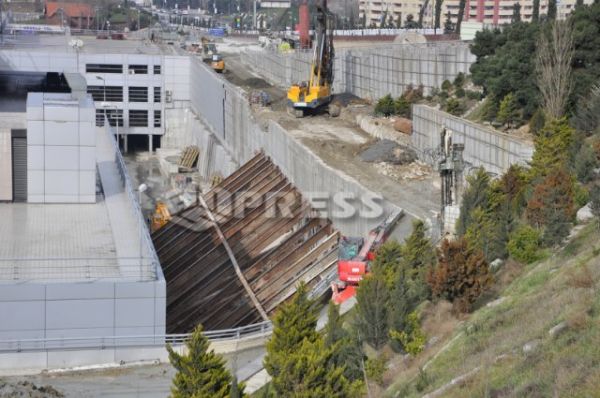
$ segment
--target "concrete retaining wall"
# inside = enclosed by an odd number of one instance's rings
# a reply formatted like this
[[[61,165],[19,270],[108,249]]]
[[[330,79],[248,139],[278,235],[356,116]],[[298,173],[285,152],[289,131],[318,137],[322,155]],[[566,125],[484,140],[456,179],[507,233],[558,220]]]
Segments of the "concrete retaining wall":
[[[465,147],[463,156],[466,163],[473,167],[483,166],[488,172],[500,175],[513,164],[527,164],[531,159],[534,150],[532,142],[479,125],[425,105],[414,105],[412,110],[413,122],[411,142],[422,160],[436,167],[439,158],[440,134],[444,128],[452,133],[452,143],[464,143]]]
[[[337,50],[334,62],[334,93],[348,92],[363,98],[376,99],[389,93],[395,96],[401,95],[408,85],[423,86],[426,93],[430,92],[432,88],[439,88],[444,80],[452,80],[460,72],[467,74],[475,58],[471,53],[468,44],[460,42],[443,42],[439,43],[411,44],[398,44],[383,48],[379,47],[371,49],[345,49]],[[241,54],[241,61],[273,83],[286,88],[295,83],[307,80],[312,52],[297,52],[284,54],[265,50],[266,51],[246,51]]]
[[[243,91],[223,80],[198,60],[194,58],[192,68],[192,93],[196,92],[204,94],[192,96],[191,107],[210,127],[220,143],[231,156],[234,161],[241,164],[253,157],[256,152],[262,150],[279,166],[287,177],[308,197],[314,197],[313,204],[328,215],[338,229],[347,235],[362,236],[370,229],[381,222],[387,213],[397,207],[385,201],[379,201],[385,212],[377,217],[366,217],[371,208],[368,198],[376,196],[353,179],[329,167],[306,147],[292,137],[274,121],[270,121],[267,126],[263,126],[255,120],[247,99]],[[340,209],[329,199],[339,193],[344,193],[356,199],[350,201],[358,212],[350,217],[336,215],[335,211]],[[227,170],[223,170],[223,175],[228,175]],[[217,100],[223,97],[224,103]],[[224,124],[220,123],[224,117]]]

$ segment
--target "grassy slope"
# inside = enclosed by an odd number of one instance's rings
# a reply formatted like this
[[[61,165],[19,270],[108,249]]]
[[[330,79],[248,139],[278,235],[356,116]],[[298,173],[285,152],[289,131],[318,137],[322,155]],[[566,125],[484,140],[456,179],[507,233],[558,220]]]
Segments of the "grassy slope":
[[[600,294],[597,289],[600,278],[600,234],[592,225],[588,225],[563,249],[546,260],[526,267],[522,272],[500,295],[504,299],[496,305],[483,307],[477,311],[454,332],[455,340],[426,368],[425,377],[418,377],[415,367],[398,374],[395,383],[385,392],[388,397],[417,397],[436,390],[453,379],[476,369],[472,376],[438,396],[452,397],[600,397]],[[548,330],[564,321],[567,326],[562,333],[552,337]],[[533,341],[537,346],[526,354],[522,346]]]

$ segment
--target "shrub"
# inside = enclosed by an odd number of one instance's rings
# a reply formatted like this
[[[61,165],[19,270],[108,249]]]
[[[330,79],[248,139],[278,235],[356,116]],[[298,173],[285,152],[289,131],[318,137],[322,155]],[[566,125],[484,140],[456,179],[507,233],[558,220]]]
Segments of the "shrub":
[[[371,359],[367,359],[365,363],[365,371],[369,379],[375,382],[380,385],[383,384],[383,376],[386,370],[386,366],[387,358],[383,355],[376,358]]]
[[[441,86],[441,89],[444,91],[450,91],[452,88],[452,83],[448,80],[444,80]]]
[[[535,135],[544,127],[545,123],[545,116],[542,109],[537,109],[539,110],[536,110],[529,122],[529,124],[530,132]]]
[[[444,100],[448,98],[449,96],[449,95],[447,91],[441,91],[438,95],[441,100]]]
[[[465,93],[467,98],[471,100],[479,100],[482,98],[482,94],[479,92],[470,90],[466,90]]]
[[[457,98],[461,98],[465,97],[465,90],[461,87],[456,90],[455,94]]]
[[[415,356],[424,350],[426,339],[419,323],[419,318],[417,313],[413,311],[407,317],[405,330],[400,331],[390,330],[390,336],[391,338],[400,342],[407,353],[413,356]]]
[[[454,98],[450,98],[447,102],[446,107],[446,112],[456,116],[460,116],[464,111],[464,105],[458,100]]]
[[[411,105],[409,101],[403,96],[401,96],[394,101],[394,113],[403,117],[410,118],[411,116]]]
[[[375,113],[379,115],[389,116],[395,112],[395,106],[394,101],[391,95],[387,93],[387,95],[379,99],[375,107]]]
[[[575,204],[578,209],[584,206],[589,202],[590,198],[590,191],[584,186],[579,184],[575,184],[574,189],[574,200]]]
[[[521,225],[512,233],[507,246],[508,247],[508,251],[511,257],[520,262],[528,264],[541,259],[541,254],[539,250],[541,240],[541,236],[538,230],[535,229],[528,225]]]
[[[464,85],[465,81],[465,77],[464,73],[460,72],[459,72],[455,79],[453,83],[455,87],[460,88]]]

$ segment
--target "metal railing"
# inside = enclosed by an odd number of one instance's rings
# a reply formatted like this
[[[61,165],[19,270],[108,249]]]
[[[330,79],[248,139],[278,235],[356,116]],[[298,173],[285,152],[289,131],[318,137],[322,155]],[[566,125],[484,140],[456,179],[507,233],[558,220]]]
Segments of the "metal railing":
[[[162,346],[166,344],[177,345],[185,344],[191,337],[191,333],[186,334],[144,335],[90,337],[70,337],[8,340],[0,340],[0,353],[64,350],[99,349],[130,348],[141,347]],[[272,331],[272,324],[270,320],[238,328],[210,331],[205,331],[204,335],[212,342],[231,341],[247,338],[266,336],[270,335]]]
[[[36,281],[45,280],[82,281],[116,279],[130,281],[152,280],[156,277],[151,260],[137,257],[99,257],[95,258],[85,257],[75,258],[77,257],[65,258],[54,257],[50,258],[0,258],[0,281]]]
[[[128,197],[131,208],[131,212],[138,225],[140,243],[145,249],[149,257],[155,278],[161,273],[159,260],[150,236],[149,230],[141,209],[141,205],[131,183],[124,160],[113,132],[113,127],[105,119],[105,126],[107,127],[111,143],[115,152],[115,163],[123,185]],[[141,260],[145,259],[142,252]]]

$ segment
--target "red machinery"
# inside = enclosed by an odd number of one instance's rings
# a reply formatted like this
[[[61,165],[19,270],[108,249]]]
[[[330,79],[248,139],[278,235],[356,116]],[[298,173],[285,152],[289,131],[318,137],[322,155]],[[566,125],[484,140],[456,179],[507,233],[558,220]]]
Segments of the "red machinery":
[[[355,295],[357,285],[369,271],[370,267],[370,262],[374,260],[376,251],[387,239],[393,227],[403,214],[401,209],[390,214],[383,223],[370,231],[367,238],[346,237],[342,237],[339,245],[338,264],[338,281],[332,283],[333,299],[336,304],[340,304]]]

